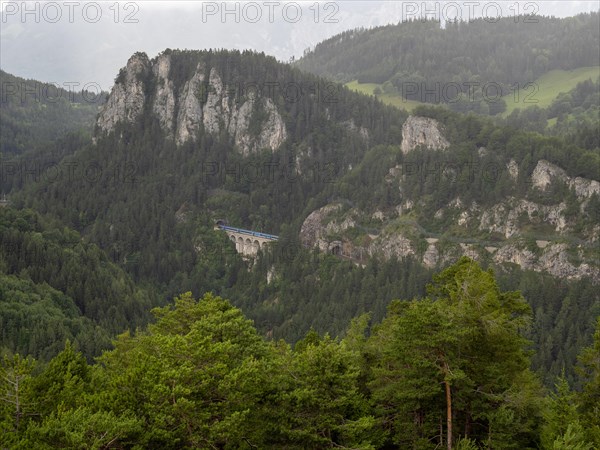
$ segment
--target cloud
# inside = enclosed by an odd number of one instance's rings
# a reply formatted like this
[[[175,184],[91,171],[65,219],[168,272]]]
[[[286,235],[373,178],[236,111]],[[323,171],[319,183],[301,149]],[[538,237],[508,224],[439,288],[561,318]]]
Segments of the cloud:
[[[407,6],[422,8],[423,2],[387,1],[366,1],[276,2],[255,1],[247,2],[225,2],[155,1],[102,3],[101,17],[95,22],[97,12],[90,2],[81,2],[70,12],[68,2],[50,2],[61,6],[61,19],[55,23],[43,19],[51,17],[49,8],[44,15],[44,3],[36,2],[39,7],[37,21],[34,13],[24,17],[15,8],[21,8],[22,2],[2,2],[2,27],[0,45],[0,68],[16,75],[61,83],[66,81],[97,82],[105,89],[109,89],[120,67],[124,66],[129,56],[137,51],[145,51],[151,58],[166,48],[180,48],[195,49],[224,48],[251,49],[273,55],[280,60],[287,61],[291,56],[300,57],[305,49],[342,31],[359,27],[372,27],[398,22],[406,18]],[[551,1],[547,2],[518,2],[539,5],[539,14],[565,16],[599,9],[596,1],[563,2]],[[436,2],[427,2],[427,8],[431,10]],[[516,2],[500,2],[506,8]],[[440,9],[449,2],[437,2]],[[300,18],[296,17],[298,10],[296,5],[300,5]],[[259,12],[260,20],[253,22]]]

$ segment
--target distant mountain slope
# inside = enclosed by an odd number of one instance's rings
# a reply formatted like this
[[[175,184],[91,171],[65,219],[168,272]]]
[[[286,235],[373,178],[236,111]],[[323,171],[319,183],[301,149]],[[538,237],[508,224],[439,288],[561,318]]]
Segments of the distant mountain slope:
[[[443,30],[436,21],[413,21],[365,30],[361,29],[345,32],[320,43],[296,63],[299,68],[337,81],[382,84],[384,92],[396,93],[408,99],[434,103],[446,103],[450,101],[455,109],[480,112],[482,95],[496,97],[497,87],[505,94],[520,89],[540,76],[554,69],[571,70],[582,67],[597,66],[600,41],[600,25],[598,12],[563,19],[543,17],[523,18],[504,18],[495,23],[481,19],[466,23],[448,23]],[[501,101],[498,106],[488,103],[488,113],[502,112]],[[462,101],[455,101],[460,92]]]
[[[563,137],[567,141],[586,149],[600,152],[600,77],[598,77],[598,68],[582,68],[571,72],[553,71],[540,78],[539,85],[554,85],[553,91],[558,93],[554,99],[541,99],[539,103],[527,105],[519,105],[511,111],[502,122],[512,127]],[[568,88],[574,85],[572,89]]]
[[[597,80],[600,75],[600,66],[584,67],[572,70],[553,69],[534,80],[532,85],[529,85],[516,95],[512,91],[501,98],[506,104],[506,109],[502,115],[507,116],[517,109],[524,109],[536,106],[540,108],[548,108],[555,102],[562,93],[566,94],[575,89],[579,83]],[[404,99],[398,91],[391,91],[385,92],[383,84],[373,83],[359,83],[355,80],[345,84],[348,88],[369,95],[376,95],[383,103],[405,109],[410,112],[418,106],[426,104],[420,101]]]
[[[152,303],[148,294],[134,285],[131,279],[123,270],[112,263],[96,245],[84,242],[78,233],[30,210],[17,210],[5,206],[0,208],[0,350],[9,349],[48,359],[60,351],[66,339],[71,339],[90,360],[110,345],[110,338],[128,329],[132,330],[147,322]]]
[[[336,178],[358,164],[370,145],[400,143],[400,127],[407,115],[370,97],[354,93],[340,85],[277,62],[274,58],[250,52],[175,51],[168,50],[152,60],[140,53],[133,55],[121,72],[106,104],[98,118],[95,145],[87,145],[61,163],[62,176],[40,177],[39,184],[32,184],[26,194],[26,203],[39,211],[51,213],[91,238],[105,249],[114,248],[139,256],[131,269],[135,276],[161,283],[171,283],[176,272],[191,270],[198,257],[194,249],[194,227],[182,219],[186,211],[207,213],[226,218],[235,225],[277,234],[282,225],[299,219],[311,199],[326,191]],[[90,176],[84,170],[92,164],[101,169]],[[68,176],[67,167],[75,167],[73,176]]]
[[[12,75],[0,70],[0,153],[6,157],[31,152],[44,146],[70,132],[81,131],[88,134],[92,131],[94,122],[100,106],[104,103],[106,93],[91,91],[81,91],[81,85],[77,91],[75,86],[73,92],[55,85],[34,80],[28,80]]]
[[[418,297],[430,271],[446,265],[464,253],[494,267],[534,298],[538,298],[548,271],[565,290],[554,290],[553,312],[543,330],[556,338],[554,319],[567,292],[583,292],[580,312],[590,319],[599,299],[586,294],[598,279],[598,264],[592,252],[600,230],[593,222],[598,209],[597,152],[585,150],[563,140],[497,126],[491,119],[423,106],[410,121],[405,112],[264,55],[250,52],[167,50],[151,60],[143,53],[134,54],[120,73],[107,102],[99,114],[94,139],[61,161],[61,167],[11,195],[11,202],[55,216],[106,251],[139,282],[149,286],[164,299],[188,289],[198,295],[210,291],[228,296],[254,319],[263,333],[297,340],[312,326],[322,332],[340,333],[352,316],[371,310],[380,319],[390,299]],[[242,260],[225,234],[213,229],[215,219],[226,219],[232,225],[280,235],[279,247],[255,264]],[[559,339],[537,363],[543,368],[575,360],[556,356],[556,351],[569,349],[571,355],[588,342]],[[593,321],[574,322],[572,332],[587,337]],[[531,189],[532,173],[539,167],[536,183],[545,189]],[[518,285],[524,273],[520,268],[532,270],[523,286]],[[298,244],[299,234],[306,246],[318,245],[320,253]],[[536,331],[534,338],[537,346],[545,335]],[[327,214],[318,214],[326,205],[334,205]],[[483,248],[471,246],[469,240],[484,243]]]
[[[530,88],[527,92],[523,92],[520,96],[516,96],[511,93],[505,97],[507,108],[503,115],[508,115],[517,108],[523,109],[534,105],[540,108],[547,108],[554,102],[561,93],[568,93],[576,88],[578,84],[590,80],[595,83],[600,76],[600,66],[594,66],[592,67],[582,67],[571,70],[562,70],[554,69],[544,74],[533,82],[537,88]],[[529,102],[524,102],[524,96],[530,95]]]
[[[234,225],[275,233],[291,225],[298,229],[308,215],[336,199],[349,200],[360,210],[362,231],[356,229],[352,237],[338,235],[334,241],[366,239],[364,231],[409,212],[421,239],[425,230],[438,240],[442,234],[454,240],[467,237],[487,241],[502,241],[526,231],[537,240],[596,242],[598,231],[593,219],[597,206],[598,154],[557,139],[501,128],[490,122],[441,110],[420,111],[440,121],[441,130],[428,119],[415,118],[407,130],[404,113],[337,85],[255,53],[167,50],[151,60],[143,53],[134,54],[120,73],[108,101],[98,116],[95,142],[61,163],[80,171],[44,180],[14,197],[17,202],[55,215],[107,250],[134,257],[129,268],[137,279],[170,285],[178,273],[189,274],[200,259],[195,241],[199,226],[210,227],[210,218],[228,218]],[[521,258],[520,265],[573,278],[596,277],[597,263],[588,244],[571,265],[556,263],[536,265]],[[547,192],[528,191],[535,168],[560,181]],[[408,253],[422,259],[427,248],[422,238],[417,249]],[[408,254],[398,246],[386,252],[402,258]],[[430,141],[437,144],[427,152],[412,152]],[[515,260],[519,247],[496,262]],[[291,100],[287,86],[302,94]],[[577,269],[582,261],[593,264],[590,269]],[[448,254],[456,256],[467,251],[459,247]],[[507,226],[501,229],[494,222],[500,219]],[[391,234],[402,235],[402,225]]]

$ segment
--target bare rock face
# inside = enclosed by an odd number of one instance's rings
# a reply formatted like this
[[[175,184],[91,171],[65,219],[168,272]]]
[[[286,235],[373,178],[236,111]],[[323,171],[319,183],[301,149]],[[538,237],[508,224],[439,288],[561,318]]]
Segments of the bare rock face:
[[[568,260],[567,253],[568,245],[563,243],[555,243],[544,247],[542,255],[538,257],[529,250],[520,248],[511,244],[505,246],[499,249],[495,254],[493,258],[496,263],[501,263],[510,262],[520,265],[523,270],[532,270],[540,272],[544,271],[556,277],[560,278],[575,279],[588,278],[597,283],[600,281],[600,270],[585,263],[576,266]]]
[[[565,171],[561,168],[544,160],[539,160],[531,176],[532,186],[543,191],[550,185],[553,180],[557,179],[563,181],[567,181],[568,177]]]
[[[259,99],[252,93],[248,100],[242,104],[239,108],[232,111],[228,129],[230,135],[234,137],[236,146],[241,150],[242,154],[246,156],[251,153],[266,147],[272,151],[277,149],[287,137],[287,133],[284,122],[272,100],[268,98]],[[259,136],[253,136],[250,132],[250,125],[257,101],[260,103],[259,107],[263,109],[266,119],[261,123]]]
[[[209,78],[208,95],[203,110],[203,123],[205,128],[209,133],[218,134],[221,128],[220,120],[223,116],[223,105],[228,113],[228,104],[223,96],[223,83],[216,69],[212,68],[210,72]]]
[[[153,105],[153,112],[158,118],[162,129],[166,132],[167,136],[172,137],[174,128],[175,99],[173,83],[169,78],[169,74],[171,65],[171,59],[169,54],[162,54],[152,68],[153,73],[158,82],[157,85],[156,94]]]
[[[496,205],[482,213],[480,217],[479,229],[503,234],[507,239],[520,232],[519,216],[526,216],[527,220],[532,223],[537,223],[544,222],[553,225],[556,232],[563,232],[566,228],[567,224],[564,214],[566,208],[566,204],[562,203],[552,206],[541,205],[527,200],[518,200],[514,198],[510,198]]]
[[[481,217],[488,227],[498,227],[498,231],[509,233],[512,239],[496,246],[486,246],[486,242],[446,242],[443,246],[439,246],[439,239],[431,237],[426,239],[427,247],[422,254],[418,250],[420,238],[411,231],[399,231],[396,227],[385,229],[379,234],[367,235],[360,245],[332,239],[331,236],[352,228],[360,227],[357,217],[358,212],[353,209],[342,213],[342,204],[338,203],[330,204],[311,213],[304,222],[300,234],[301,242],[308,247],[317,248],[322,251],[360,260],[366,255],[383,259],[417,257],[425,267],[432,268],[451,263],[463,255],[478,261],[490,258],[495,264],[502,265],[508,263],[518,265],[524,270],[548,273],[558,278],[573,279],[589,278],[595,283],[600,283],[600,269],[589,262],[574,263],[569,258],[569,245],[564,243],[537,240],[534,249],[520,239],[515,239],[519,234],[516,215],[529,215],[545,222],[551,222],[560,227],[562,216],[552,214],[561,212],[564,204],[554,211],[556,207],[539,205],[523,200],[511,199],[510,204],[498,204],[495,212],[485,211]],[[465,205],[457,198],[450,202],[451,206]],[[475,220],[478,216],[474,215],[471,219]]]
[[[438,264],[439,258],[439,252],[435,244],[436,243],[429,243],[428,247],[423,256],[422,262],[425,267],[430,268],[434,268]]]
[[[546,190],[551,183],[557,180],[566,183],[570,189],[574,190],[576,195],[580,201],[584,200],[590,197],[595,193],[600,195],[600,182],[579,177],[573,178],[569,177],[563,169],[545,160],[539,160],[531,176],[532,186],[542,191]]]
[[[400,234],[395,233],[393,234],[385,234],[380,236],[369,245],[368,249],[368,253],[373,256],[381,256],[386,259],[390,259],[395,256],[399,259],[409,256],[415,255],[415,250],[411,241],[411,240]]]
[[[275,151],[287,138],[287,133],[284,122],[276,107],[270,98],[259,98],[253,93],[240,105],[238,99],[230,96],[220,76],[215,68],[210,69],[206,100],[203,106],[198,94],[204,81],[204,67],[199,66],[194,76],[184,87],[178,123],[177,143],[181,144],[189,139],[195,140],[196,133],[201,123],[206,131],[213,134],[217,134],[224,130],[231,136],[235,144],[244,156],[265,148]],[[260,125],[260,131],[258,135],[253,135],[250,128],[257,106],[263,109],[265,118]]]
[[[203,121],[203,111],[200,96],[202,89],[202,85],[204,81],[204,66],[199,64],[196,69],[195,73],[191,79],[185,83],[180,99],[179,111],[177,119],[176,142],[178,146],[191,139],[195,141],[196,133]]]
[[[354,225],[354,223],[345,222],[342,226],[333,221],[329,221],[330,215],[342,209],[342,204],[338,203],[334,203],[325,206],[312,212],[304,221],[300,231],[300,240],[303,245],[307,247],[317,247],[321,250],[326,251],[329,249],[329,244],[324,238],[328,233],[341,231]]]
[[[266,111],[267,119],[262,125],[261,130],[262,130],[256,143],[254,148],[270,148],[272,151],[278,148],[287,138],[287,132],[284,121],[273,102],[270,98],[265,98],[263,107]]]
[[[507,165],[508,174],[513,181],[517,180],[519,174],[519,170],[518,165],[514,159],[511,159]]]
[[[409,116],[405,122],[402,129],[402,139],[401,150],[405,155],[419,146],[424,146],[428,148],[439,150],[447,148],[450,144],[441,133],[439,128],[439,124],[436,120],[429,118],[414,116]]]
[[[600,183],[595,180],[591,180],[579,177],[569,179],[569,184],[570,188],[574,189],[577,196],[580,200],[589,198],[594,194],[600,195]]]
[[[152,111],[166,137],[174,139],[177,145],[196,140],[197,134],[201,129],[208,133],[216,135],[225,131],[243,155],[248,155],[262,149],[277,150],[288,137],[285,123],[272,99],[251,94],[246,98],[238,98],[235,93],[228,89],[215,66],[209,69],[204,64],[199,63],[193,75],[180,87],[176,89],[170,73],[172,62],[171,53],[163,53],[150,63],[145,54],[139,53],[132,57],[123,71],[98,119],[99,128],[104,132],[111,132],[118,122],[133,123],[144,111],[148,86],[143,83],[150,74],[153,78],[154,91],[148,95],[152,98]],[[257,125],[254,121],[261,120]]]
[[[501,263],[510,262],[518,265],[525,270],[533,270],[537,258],[536,258],[535,254],[528,250],[524,249],[520,249],[516,246],[512,245],[506,245],[498,250],[494,255],[494,261],[497,263]]]
[[[150,61],[145,53],[135,53],[128,61],[126,66],[121,72],[117,81],[113,87],[107,102],[100,111],[97,121],[99,128],[106,132],[110,132],[118,122],[133,123],[143,113],[145,101],[144,86],[143,80],[147,73],[151,70]]]

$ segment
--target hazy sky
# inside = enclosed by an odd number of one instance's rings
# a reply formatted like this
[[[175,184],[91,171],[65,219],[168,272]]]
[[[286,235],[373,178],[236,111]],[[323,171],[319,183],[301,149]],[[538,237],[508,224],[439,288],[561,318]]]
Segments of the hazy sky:
[[[106,2],[80,1],[28,2],[1,0],[0,68],[15,75],[49,82],[86,84],[93,83],[108,91],[118,71],[135,51],[144,51],[152,58],[166,48],[206,49],[210,48],[255,49],[287,61],[293,56],[300,57],[305,49],[326,38],[348,29],[381,25],[421,16],[426,13],[431,17],[444,19],[459,14],[463,21],[473,17],[485,17],[492,22],[498,15],[513,16],[517,13],[534,13],[562,17],[598,10],[598,1],[436,1],[303,1],[291,2],[271,0],[240,2],[204,1],[156,1]]]

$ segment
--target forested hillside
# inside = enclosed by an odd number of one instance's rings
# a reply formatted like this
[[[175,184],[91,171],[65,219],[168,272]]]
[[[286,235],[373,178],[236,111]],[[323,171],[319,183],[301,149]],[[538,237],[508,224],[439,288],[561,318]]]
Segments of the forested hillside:
[[[114,350],[105,352],[92,367],[68,342],[64,350],[44,366],[21,356],[5,357],[0,366],[0,444],[12,448],[159,448],[163,449],[224,448],[322,449],[327,448],[448,448],[475,449],[485,445],[495,448],[591,449],[600,445],[600,427],[598,409],[600,327],[596,332],[594,344],[581,353],[579,365],[583,392],[572,392],[565,380],[557,381],[557,393],[547,395],[529,368],[528,343],[522,336],[530,321],[530,310],[520,293],[500,290],[492,274],[465,257],[436,276],[428,286],[425,299],[392,301],[382,322],[371,323],[367,314],[354,319],[342,340],[311,331],[293,347],[283,341],[265,341],[242,312],[227,301],[209,294],[196,301],[189,292],[176,298],[173,305],[153,310],[157,322],[134,334],[125,333],[116,340]]]
[[[49,143],[72,132],[90,135],[99,109],[106,99],[106,92],[101,92],[96,84],[90,84],[87,91],[77,84],[60,85],[25,79],[12,75],[0,70],[0,131],[2,138],[0,142],[0,154],[5,158],[22,154],[31,154],[37,150],[47,152]]]
[[[530,176],[542,158],[565,169],[566,176],[596,180],[597,152],[564,141],[496,125],[487,119],[456,114],[446,110],[422,109],[418,113],[438,120],[451,145],[446,151],[420,149],[405,155],[400,147],[406,114],[372,99],[252,52],[187,52],[167,50],[151,61],[143,55],[134,55],[117,79],[114,95],[121,95],[132,82],[141,89],[139,116],[127,124],[127,109],[108,133],[97,127],[96,142],[72,140],[61,163],[33,179],[16,172],[3,181],[15,188],[9,198],[15,207],[28,207],[56,218],[94,244],[141,285],[150,287],[161,303],[188,289],[197,297],[209,291],[228,298],[254,320],[261,334],[296,342],[311,328],[338,336],[354,316],[371,311],[375,320],[381,320],[391,299],[420,297],[433,268],[452,262],[466,250],[460,245],[504,246],[505,237],[496,232],[456,224],[463,210],[451,210],[447,205],[459,197],[466,209],[476,202],[483,211],[514,196],[549,208],[571,189],[560,183],[543,193],[531,189]],[[544,221],[520,216],[517,226],[526,228],[525,240],[514,238],[506,243],[541,258],[545,254],[536,247],[536,240],[547,239],[560,251],[547,267],[575,278],[558,280],[495,259],[484,252],[477,256],[483,264],[497,267],[505,288],[525,291],[540,324],[530,332],[536,348],[533,367],[549,386],[564,367],[570,383],[577,383],[573,367],[581,347],[588,345],[600,302],[591,278],[580,267],[596,268],[592,246],[570,247],[593,237],[597,197],[585,201],[569,193],[563,231],[550,231]],[[245,89],[249,82],[262,86],[274,79],[282,86],[292,82],[305,93],[292,102],[280,88],[256,92],[277,107],[287,137],[277,149],[254,149],[227,128],[216,133],[213,118],[228,117],[215,106],[218,102],[240,112],[251,95]],[[334,201],[345,205],[338,218],[350,217],[345,227],[328,236],[359,248],[378,236],[383,245],[405,237],[415,244],[411,254],[392,248],[387,257],[347,260],[306,249],[297,237],[307,216]],[[281,235],[279,245],[254,262],[244,261],[224,234],[213,230],[214,220],[223,219],[234,225]],[[178,143],[181,116],[189,110],[188,88],[192,79],[205,80],[198,87],[204,123]],[[250,117],[247,134],[257,136],[272,110],[254,107],[257,115]],[[432,237],[447,255],[430,265],[422,263]],[[138,323],[128,315],[109,330],[110,335]],[[399,179],[389,176],[397,166],[420,168]],[[512,183],[505,166],[515,160],[519,182]],[[450,177],[440,175],[443,164],[451,164],[456,172]],[[396,217],[409,200],[415,204],[413,212]],[[116,104],[109,101],[99,123],[112,123],[106,113]],[[565,296],[579,305],[575,310],[564,305]],[[316,92],[327,92],[334,97],[319,97]],[[169,129],[167,118],[178,121]],[[498,169],[490,176],[487,166]]]
[[[111,337],[128,329],[132,330],[148,321],[149,311],[153,304],[149,295],[134,285],[129,275],[110,261],[96,245],[84,242],[80,234],[30,210],[18,210],[3,206],[0,211],[0,348],[46,360],[56,355],[68,338],[90,360],[102,350],[109,347]]]
[[[413,20],[376,28],[350,30],[326,40],[290,64],[256,51],[167,49],[151,57],[143,51],[171,35],[167,26],[140,46],[130,21],[111,5],[117,35],[132,38],[118,49],[107,43],[92,52],[104,69],[114,67],[117,50],[132,54],[116,73],[111,93],[93,92],[83,86],[57,86],[0,73],[0,449],[236,449],[591,450],[600,448],[600,80],[600,12],[565,18],[522,16],[464,22]],[[11,41],[31,24],[13,23],[1,34]],[[143,16],[168,20],[170,9],[148,8]],[[16,20],[16,3],[1,13]],[[292,37],[305,25],[289,23]],[[186,5],[186,24],[197,5]],[[525,101],[538,93],[544,101],[537,103]]]
[[[594,80],[590,79],[577,84],[575,88],[567,92],[562,92],[558,94],[556,99],[547,107],[543,108],[533,105],[516,109],[506,116],[505,123],[512,128],[521,128],[542,133],[566,137],[567,140],[582,148],[593,150],[600,148],[600,123],[598,119],[600,112],[600,79]]]
[[[275,88],[273,100],[280,105],[289,137],[276,152],[259,151],[243,156],[226,135],[201,130],[196,142],[190,141],[178,146],[169,138],[152,112],[152,97],[145,99],[146,111],[132,127],[117,123],[118,132],[99,135],[97,144],[83,146],[77,154],[61,161],[58,177],[42,177],[11,198],[16,205],[27,205],[40,212],[51,213],[72,227],[82,232],[109,252],[134,256],[130,270],[137,279],[151,279],[157,283],[168,283],[179,271],[190,272],[196,259],[193,244],[198,215],[223,216],[232,223],[258,230],[278,232],[284,224],[300,219],[309,203],[352,166],[358,163],[370,145],[401,141],[399,128],[406,114],[377,101],[278,63],[272,58],[246,52],[166,52],[170,55],[174,86],[185,70],[192,74],[199,63],[218,68],[224,83],[236,88],[251,82],[260,86],[275,79],[281,86],[295,82],[304,93],[295,101],[286,101],[281,90]],[[325,93],[332,88],[331,99],[315,97],[311,92]],[[361,128],[368,131],[368,141],[357,131]],[[148,74],[148,89],[155,83]]]
[[[383,92],[396,93],[407,99],[433,103],[448,103],[451,108],[461,112],[472,111],[487,114],[500,114],[506,107],[504,100],[488,101],[502,95],[518,93],[522,101],[536,92],[527,85],[552,69],[571,69],[598,65],[598,43],[600,39],[600,17],[597,12],[564,18],[525,16],[501,18],[497,21],[475,19],[468,22],[447,22],[443,29],[437,20],[412,20],[394,25],[346,31],[318,44],[295,64],[301,69],[342,82],[381,83]]]
[[[3,73],[2,142],[0,223],[0,447],[14,449],[88,448],[435,449],[591,449],[600,447],[599,403],[600,285],[600,188],[598,126],[598,80],[584,80],[540,108],[492,111],[483,99],[446,106],[421,104],[408,113],[330,80],[372,82],[397,95],[409,84],[431,90],[442,83],[498,83],[502,92],[553,70],[597,65],[598,13],[565,19],[543,18],[439,24],[429,21],[348,32],[320,44],[296,65],[283,64],[259,52],[165,50],[152,59],[142,52],[134,53],[117,75],[111,94],[92,105],[83,91],[57,102],[33,98],[24,100],[13,90],[49,86]],[[246,255],[215,223],[278,235],[277,240]]]

